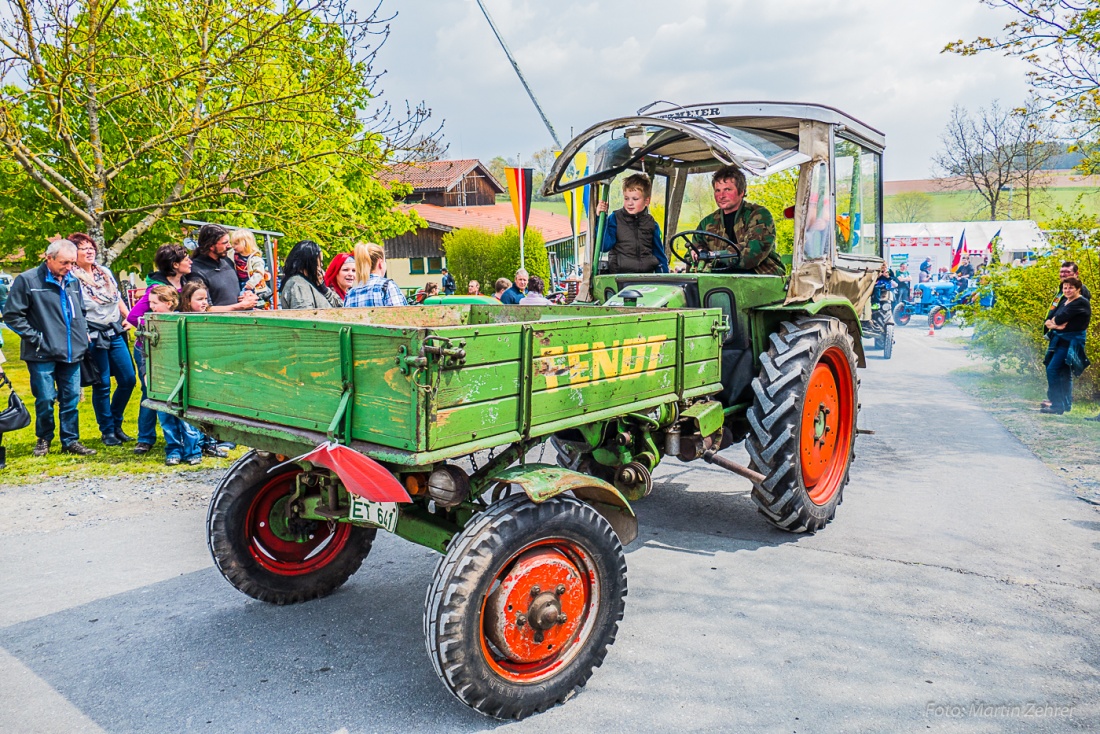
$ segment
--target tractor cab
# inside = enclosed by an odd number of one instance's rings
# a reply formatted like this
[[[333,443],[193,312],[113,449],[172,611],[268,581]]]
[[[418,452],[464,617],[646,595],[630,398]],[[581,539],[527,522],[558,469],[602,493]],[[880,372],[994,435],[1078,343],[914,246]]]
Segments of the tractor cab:
[[[743,102],[679,106],[661,102],[639,110],[638,114],[595,124],[568,143],[547,177],[542,192],[548,196],[584,187],[589,235],[579,300],[611,305],[676,308],[720,308],[730,318],[722,358],[726,408],[743,403],[771,333],[798,314],[837,318],[845,323],[859,366],[865,366],[860,323],[869,321],[871,295],[882,260],[882,154],[886,143],[883,133],[831,107],[811,104]],[[786,196],[769,196],[769,211],[782,235],[774,247],[784,262],[783,273],[760,274],[740,269],[734,256],[741,244],[699,228],[701,219],[719,210],[713,195],[713,172],[728,166],[740,167],[748,179],[746,201],[753,202],[756,182],[779,182],[768,190],[786,191]],[[609,271],[607,255],[600,246],[606,215],[596,215],[596,203],[610,200],[609,211],[614,211],[621,193],[621,178],[642,171],[654,182],[650,208],[660,226],[670,272],[634,273]]]

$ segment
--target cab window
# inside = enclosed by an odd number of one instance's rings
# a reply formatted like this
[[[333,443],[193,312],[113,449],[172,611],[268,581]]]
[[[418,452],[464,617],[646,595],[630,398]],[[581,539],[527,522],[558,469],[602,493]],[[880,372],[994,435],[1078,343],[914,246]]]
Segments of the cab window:
[[[870,256],[878,256],[880,249],[879,233],[880,227],[881,155],[841,137],[836,137],[834,149],[834,161],[836,196],[836,241],[839,252]]]

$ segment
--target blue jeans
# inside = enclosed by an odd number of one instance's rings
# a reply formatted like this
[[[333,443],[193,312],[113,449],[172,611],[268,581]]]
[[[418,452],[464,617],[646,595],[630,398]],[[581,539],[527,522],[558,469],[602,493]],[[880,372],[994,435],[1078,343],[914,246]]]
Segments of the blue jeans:
[[[169,413],[161,412],[158,413],[165,439],[165,450],[166,458],[175,457],[185,461],[201,456],[201,434],[194,428],[178,417]]]
[[[99,348],[100,336],[91,346],[101,377],[100,383],[92,387],[92,403],[101,433],[105,436],[111,435],[122,429],[124,412],[132,394],[136,382],[134,368],[126,338],[122,334],[111,337],[109,348]],[[116,387],[112,398],[111,392],[111,378],[115,379]]]
[[[137,442],[153,446],[156,442],[156,429],[158,418],[158,412],[150,409],[142,405],[139,409]],[[141,397],[143,402],[147,397],[146,379],[146,362],[142,347],[138,346],[134,351],[134,355],[141,384]]]
[[[1048,399],[1051,403],[1051,410],[1058,412],[1069,412],[1072,408],[1072,373],[1070,368],[1066,363],[1070,343],[1060,340],[1053,348],[1046,369],[1048,384]]]
[[[36,437],[52,443],[55,430],[53,410],[55,401],[59,404],[60,439],[63,447],[79,440],[79,420],[78,405],[80,397],[80,363],[52,362],[32,362],[26,362],[30,378],[31,391],[35,399]]]

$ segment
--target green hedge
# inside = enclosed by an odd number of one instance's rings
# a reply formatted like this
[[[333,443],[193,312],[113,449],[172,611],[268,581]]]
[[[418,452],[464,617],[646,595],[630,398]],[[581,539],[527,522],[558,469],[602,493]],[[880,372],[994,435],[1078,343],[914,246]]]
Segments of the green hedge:
[[[456,280],[457,293],[465,293],[470,280],[479,280],[482,294],[493,294],[493,284],[499,277],[506,277],[511,281],[519,267],[519,233],[517,227],[510,227],[498,235],[476,228],[465,228],[443,235],[443,245],[449,270]],[[548,254],[541,233],[529,227],[524,238],[524,268],[532,275],[537,275],[549,284],[550,271]]]

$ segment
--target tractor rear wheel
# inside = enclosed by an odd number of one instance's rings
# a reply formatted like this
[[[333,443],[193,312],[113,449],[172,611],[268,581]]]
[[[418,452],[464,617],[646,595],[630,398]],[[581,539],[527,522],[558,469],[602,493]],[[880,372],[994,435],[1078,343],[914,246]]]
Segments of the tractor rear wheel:
[[[885,328],[885,333],[883,351],[883,359],[887,360],[891,359],[894,345],[895,333],[895,326],[889,323]]]
[[[326,596],[341,586],[359,568],[371,549],[377,530],[343,523],[328,523],[287,517],[286,502],[294,493],[296,476],[302,471],[293,464],[268,472],[279,463],[275,457],[250,451],[234,464],[213,493],[207,516],[208,545],[218,570],[237,589],[254,598],[279,605],[301,602]]]
[[[611,525],[590,506],[571,497],[556,497],[536,505],[523,493],[495,503],[475,517],[451,542],[447,554],[441,559],[426,597],[424,624],[427,649],[440,681],[462,702],[484,714],[501,719],[520,719],[566,700],[585,684],[595,668],[602,664],[623,615],[626,591],[626,564],[622,547]]]
[[[842,321],[828,317],[808,317],[782,324],[779,332],[771,335],[771,347],[761,356],[762,372],[752,383],[755,399],[746,416],[752,428],[746,443],[752,468],[766,476],[765,482],[754,484],[752,496],[760,511],[777,527],[792,532],[814,532],[825,526],[834,516],[846,483],[853,452],[858,408],[856,362],[852,337]]]

